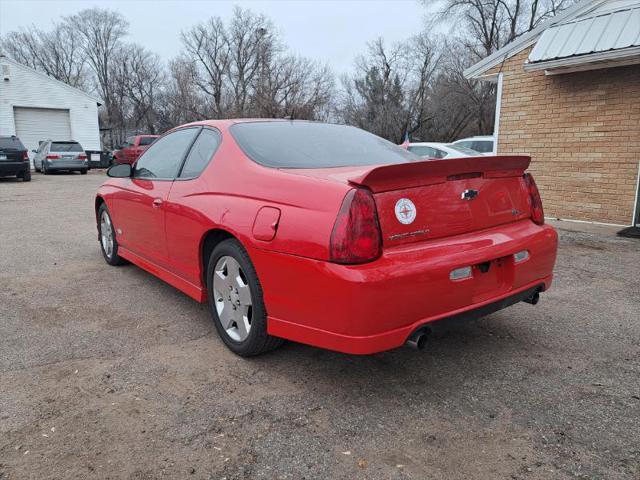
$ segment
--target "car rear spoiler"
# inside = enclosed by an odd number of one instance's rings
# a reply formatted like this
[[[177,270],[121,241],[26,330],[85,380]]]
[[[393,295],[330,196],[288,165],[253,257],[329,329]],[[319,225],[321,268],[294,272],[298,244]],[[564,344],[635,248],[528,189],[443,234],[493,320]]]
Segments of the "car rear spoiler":
[[[375,167],[365,173],[349,179],[350,184],[366,186],[375,193],[393,190],[431,185],[441,183],[459,178],[478,176],[486,178],[493,178],[522,176],[529,166],[531,158],[527,156],[483,156],[481,157],[467,157],[452,159],[429,160],[399,164],[394,164]]]

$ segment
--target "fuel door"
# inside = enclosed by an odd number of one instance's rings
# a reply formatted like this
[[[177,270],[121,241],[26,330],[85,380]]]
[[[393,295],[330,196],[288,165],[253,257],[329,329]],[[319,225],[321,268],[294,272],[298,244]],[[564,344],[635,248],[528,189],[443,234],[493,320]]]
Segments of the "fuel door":
[[[275,237],[281,212],[277,208],[265,206],[261,208],[258,212],[254,221],[252,233],[255,239],[263,241],[270,241]]]

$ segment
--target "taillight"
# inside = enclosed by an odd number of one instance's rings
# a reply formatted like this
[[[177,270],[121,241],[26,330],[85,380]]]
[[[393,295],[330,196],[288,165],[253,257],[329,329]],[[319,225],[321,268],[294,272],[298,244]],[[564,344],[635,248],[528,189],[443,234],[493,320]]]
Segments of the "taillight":
[[[531,174],[525,172],[524,177],[525,184],[527,188],[530,200],[531,212],[531,220],[535,223],[539,225],[544,224],[544,213],[541,199],[539,191],[533,178]]]
[[[46,156],[47,161],[48,160],[52,160],[59,159],[62,157],[60,155],[54,154],[50,154]]]
[[[29,156],[27,151],[24,151],[23,154],[23,160],[27,161],[28,159],[29,161]]]
[[[85,154],[79,154],[78,157],[79,160],[87,160],[87,155]]]
[[[377,212],[373,196],[367,189],[352,189],[345,197],[334,225],[330,240],[330,259],[334,262],[344,264],[357,264],[372,261],[379,257],[381,253],[381,236]]]

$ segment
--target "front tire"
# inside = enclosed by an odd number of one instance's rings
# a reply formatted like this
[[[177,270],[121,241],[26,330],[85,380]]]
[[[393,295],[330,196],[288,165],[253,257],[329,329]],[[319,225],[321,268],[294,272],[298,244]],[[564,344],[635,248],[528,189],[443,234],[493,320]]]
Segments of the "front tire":
[[[118,249],[119,247],[116,239],[115,230],[108,210],[106,204],[103,203],[98,210],[98,227],[101,250],[105,260],[109,265],[116,266],[122,265],[126,263],[124,259],[118,255]]]
[[[210,310],[216,328],[222,340],[229,349],[238,355],[246,357],[253,356],[275,349],[283,343],[282,339],[267,334],[267,318],[262,289],[254,267],[246,251],[236,239],[229,239],[222,242],[215,247],[209,259],[207,271],[207,285]]]

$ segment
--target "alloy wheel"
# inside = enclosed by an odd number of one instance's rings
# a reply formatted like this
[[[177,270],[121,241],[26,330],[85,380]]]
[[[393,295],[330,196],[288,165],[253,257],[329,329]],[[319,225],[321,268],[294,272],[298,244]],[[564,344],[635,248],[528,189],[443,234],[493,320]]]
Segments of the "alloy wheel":
[[[238,342],[244,341],[249,335],[251,329],[252,313],[252,296],[250,287],[239,263],[232,256],[222,256],[216,263],[213,276],[213,288],[216,309],[221,325],[231,339]]]
[[[101,217],[100,229],[101,237],[101,244],[106,256],[107,256],[110,260],[113,254],[114,242],[113,235],[113,231],[110,218],[108,212],[103,210]]]

